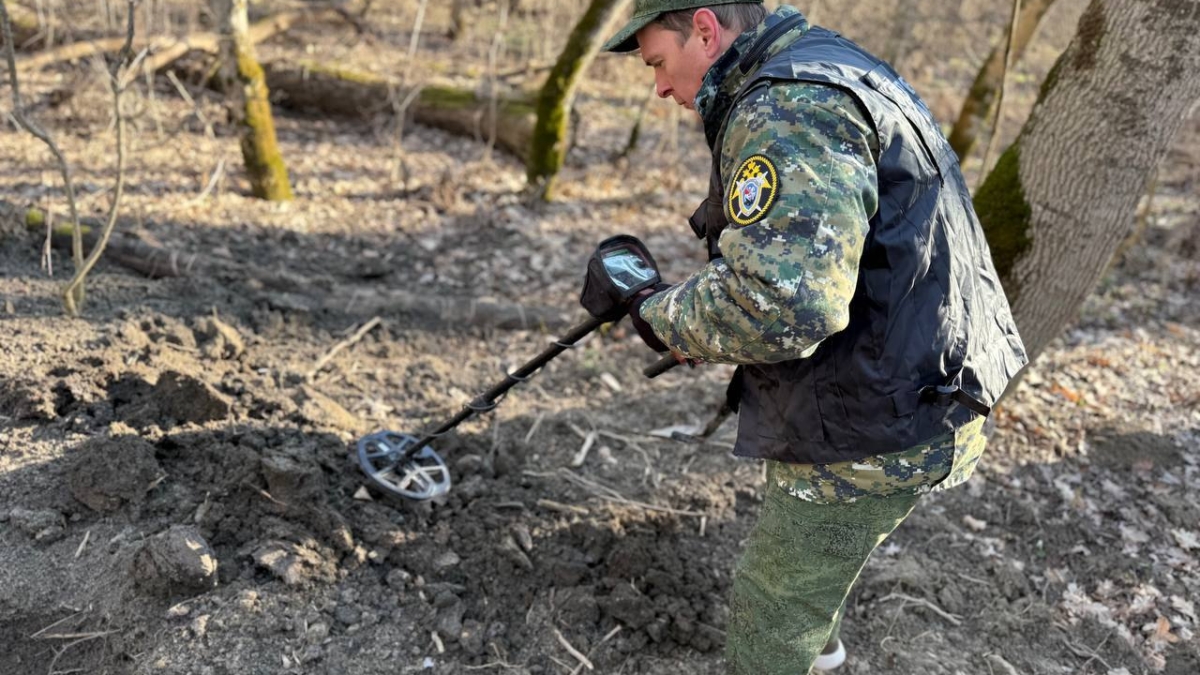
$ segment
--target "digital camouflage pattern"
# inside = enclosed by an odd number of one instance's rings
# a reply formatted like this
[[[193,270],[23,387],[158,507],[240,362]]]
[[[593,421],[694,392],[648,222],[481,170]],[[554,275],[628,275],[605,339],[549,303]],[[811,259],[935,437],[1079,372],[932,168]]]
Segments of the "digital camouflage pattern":
[[[735,102],[736,94],[754,73],[743,73],[736,67],[742,55],[768,28],[800,12],[785,5],[760,25],[740,36],[707,73],[696,99],[696,109],[707,121],[727,118],[719,153],[729,224],[718,241],[722,255],[680,284],[643,302],[639,313],[672,350],[691,358],[720,363],[769,363],[807,357],[824,338],[845,327],[858,273],[858,261],[879,199],[875,161],[879,143],[871,126],[850,95],[833,87],[807,83],[778,84],[754,90]],[[867,495],[919,494],[951,487],[968,480],[986,445],[981,418],[953,432],[900,452],[855,461],[820,465],[770,463],[776,486],[796,497],[816,503],[851,503]],[[802,37],[810,26],[803,21],[771,46],[764,61]]]
[[[826,86],[799,83],[760,88],[736,103],[726,124],[720,155],[730,224],[718,241],[723,258],[713,261],[679,285],[644,302],[639,313],[674,352],[702,361],[739,364],[779,362],[808,356],[824,338],[846,327],[858,272],[858,262],[878,200],[874,152],[878,144],[871,126],[848,93]],[[765,23],[741,36],[707,74],[696,107],[705,117],[723,113],[746,78],[735,66],[739,54],[766,28]],[[808,25],[802,24],[772,47],[777,51],[804,34]],[[797,10],[784,7],[771,18],[786,17]],[[770,172],[777,176],[772,184],[762,178]]]
[[[986,437],[982,431],[984,419],[978,418],[955,431],[900,452],[870,457],[855,461],[826,464],[792,464],[773,462],[770,474],[779,487],[788,493],[803,500],[821,503],[851,503],[863,497],[903,494],[920,494],[947,489],[965,482],[972,474],[986,446]]]

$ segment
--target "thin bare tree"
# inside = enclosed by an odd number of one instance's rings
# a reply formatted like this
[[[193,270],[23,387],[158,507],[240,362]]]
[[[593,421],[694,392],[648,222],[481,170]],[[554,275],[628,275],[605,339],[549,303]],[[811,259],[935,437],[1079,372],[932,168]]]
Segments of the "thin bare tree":
[[[212,0],[213,9],[220,22],[221,46],[221,68],[220,77],[226,96],[230,97],[233,116],[238,125],[242,154],[254,196],[273,201],[285,201],[293,198],[287,169],[278,145],[267,85],[264,72],[257,59],[254,43],[249,34],[248,5],[250,0]]]
[[[566,154],[571,106],[582,74],[598,52],[610,21],[625,8],[630,0],[591,0],[590,4],[568,38],[567,43],[550,73],[540,92],[537,105],[537,120],[526,165],[527,179],[531,187],[547,200],[552,198],[555,177],[561,168]]]

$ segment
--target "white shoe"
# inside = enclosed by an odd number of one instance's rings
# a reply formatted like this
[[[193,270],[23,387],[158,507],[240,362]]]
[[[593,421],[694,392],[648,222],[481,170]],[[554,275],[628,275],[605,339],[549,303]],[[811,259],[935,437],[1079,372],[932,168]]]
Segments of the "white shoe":
[[[835,650],[831,653],[821,653],[813,664],[813,671],[830,671],[836,669],[845,662],[847,654],[844,645],[840,639],[839,639]]]

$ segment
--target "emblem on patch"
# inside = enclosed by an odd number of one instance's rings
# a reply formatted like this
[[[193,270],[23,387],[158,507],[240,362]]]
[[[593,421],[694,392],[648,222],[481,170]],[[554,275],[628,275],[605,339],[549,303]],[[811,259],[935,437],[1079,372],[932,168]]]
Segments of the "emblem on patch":
[[[756,154],[746,159],[734,174],[727,199],[727,214],[731,221],[739,225],[749,225],[765,217],[775,200],[778,181],[776,169],[771,161],[765,156]]]

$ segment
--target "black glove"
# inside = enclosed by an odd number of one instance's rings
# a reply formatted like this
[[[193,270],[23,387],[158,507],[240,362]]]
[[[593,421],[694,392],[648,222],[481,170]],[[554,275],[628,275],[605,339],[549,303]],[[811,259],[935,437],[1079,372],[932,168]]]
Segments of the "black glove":
[[[594,318],[609,322],[618,320],[628,311],[632,302],[639,292],[655,287],[661,280],[655,261],[643,244],[637,238],[627,235],[619,235],[602,241],[587,263],[587,272],[580,300],[581,304]]]
[[[672,288],[671,284],[660,282],[653,287],[639,292],[632,301],[629,311],[631,321],[635,329],[645,344],[653,350],[662,353],[669,351],[668,346],[661,341],[655,333],[649,323],[640,316],[640,307],[648,299],[657,294]]]

